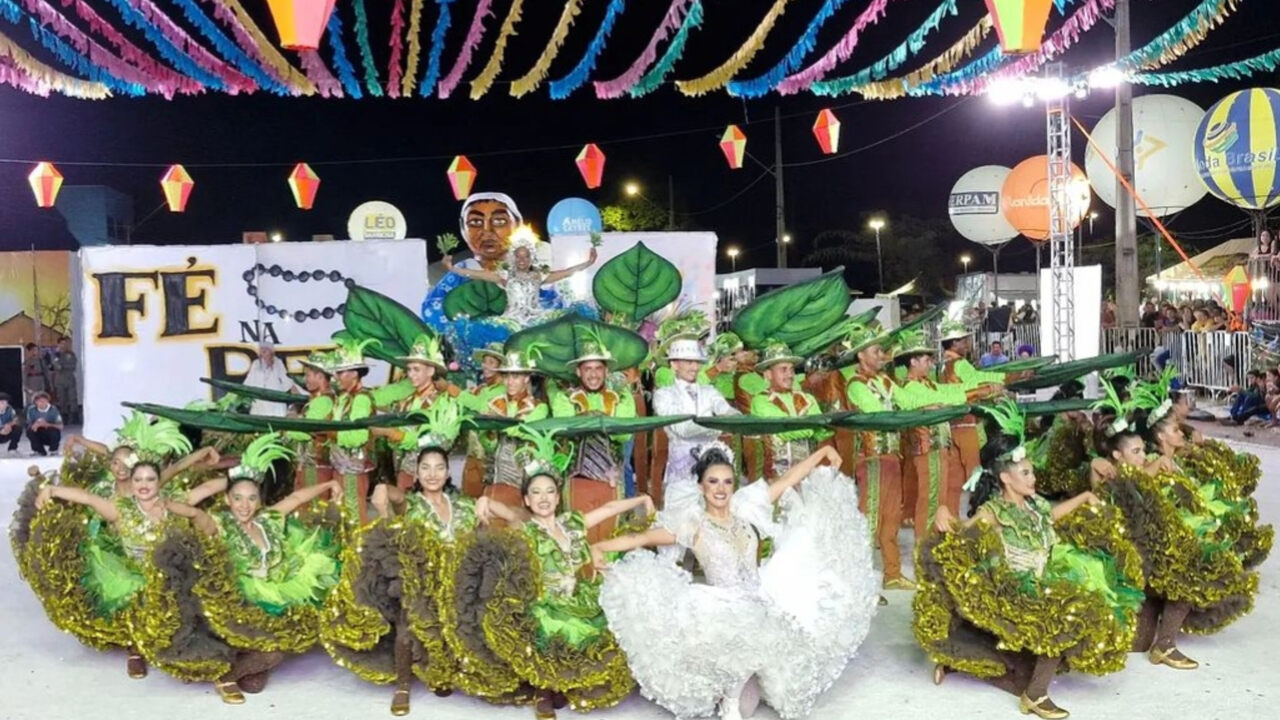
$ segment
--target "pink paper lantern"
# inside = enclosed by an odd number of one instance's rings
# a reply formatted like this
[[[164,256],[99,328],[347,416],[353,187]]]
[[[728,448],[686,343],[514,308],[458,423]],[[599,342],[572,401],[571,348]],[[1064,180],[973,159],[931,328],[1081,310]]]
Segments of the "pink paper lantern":
[[[46,162],[39,162],[29,175],[28,179],[36,199],[39,208],[49,208],[53,207],[63,181],[63,177],[53,164]]]
[[[280,37],[280,46],[290,50],[317,50],[334,8],[335,0],[268,0],[268,5]]]
[[[179,213],[184,211],[194,186],[194,181],[182,165],[176,164],[169,167],[161,178],[161,186],[168,206],[171,212]]]
[[[588,144],[580,151],[575,162],[588,188],[593,189],[600,187],[602,181],[605,163],[605,154],[594,144]]]
[[[313,207],[321,180],[307,163],[298,163],[288,177],[288,182],[296,204],[301,209],[308,210]]]

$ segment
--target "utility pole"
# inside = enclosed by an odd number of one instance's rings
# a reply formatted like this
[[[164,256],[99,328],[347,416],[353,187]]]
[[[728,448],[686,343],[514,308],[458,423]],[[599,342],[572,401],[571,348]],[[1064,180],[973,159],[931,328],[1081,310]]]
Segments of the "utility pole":
[[[775,166],[774,170],[775,184],[776,218],[776,227],[775,238],[778,268],[787,268],[786,246],[783,240],[785,233],[785,220],[783,170],[781,119],[780,107],[775,107],[774,117],[775,121]]]
[[[1139,324],[1140,281],[1138,271],[1138,257],[1136,233],[1136,213],[1135,202],[1125,186],[1125,180],[1132,186],[1134,175],[1134,135],[1132,101],[1132,89],[1128,82],[1122,81],[1115,86],[1117,121],[1116,128],[1117,168],[1124,181],[1116,178],[1116,194],[1117,200],[1115,220],[1116,253],[1115,260],[1117,319],[1121,327],[1136,328]],[[1116,34],[1115,53],[1117,62],[1131,52],[1130,29],[1130,0],[1115,0],[1114,29]]]

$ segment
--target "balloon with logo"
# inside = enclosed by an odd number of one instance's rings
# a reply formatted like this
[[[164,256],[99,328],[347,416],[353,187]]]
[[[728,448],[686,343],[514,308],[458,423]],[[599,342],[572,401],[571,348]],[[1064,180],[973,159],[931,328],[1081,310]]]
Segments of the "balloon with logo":
[[[1007,166],[989,165],[972,169],[960,177],[952,188],[948,202],[948,211],[952,224],[961,235],[971,241],[986,245],[996,245],[1012,239],[1019,233],[1002,214],[1001,194],[1004,183],[1011,171]]]
[[[1018,233],[1033,241],[1044,241],[1050,238],[1050,204],[1048,170],[1049,162],[1047,155],[1041,155],[1022,161],[1011,170],[1002,187],[1001,198],[1003,215]],[[1071,230],[1075,228],[1087,214],[1091,197],[1088,182],[1083,171],[1073,163],[1069,166],[1071,177],[1069,188],[1070,205],[1068,218]]]
[[[1194,159],[1195,135],[1204,111],[1193,102],[1177,96],[1160,94],[1137,97],[1133,102],[1134,154],[1134,188],[1151,210],[1150,215],[1138,204],[1139,215],[1162,217],[1179,212],[1202,199],[1207,192],[1198,177]],[[1090,144],[1086,150],[1085,167],[1093,190],[1103,202],[1112,207],[1117,203],[1117,185],[1115,175],[1107,164],[1116,165],[1116,138],[1117,112],[1113,109],[1105,114],[1093,129],[1093,138],[1105,155]]]
[[[1262,210],[1280,203],[1280,178],[1277,174],[1277,138],[1280,134],[1280,90],[1269,88],[1256,88],[1232,93],[1218,102],[1203,116],[1194,138],[1194,158],[1199,177],[1211,194],[1222,200],[1248,210]]]

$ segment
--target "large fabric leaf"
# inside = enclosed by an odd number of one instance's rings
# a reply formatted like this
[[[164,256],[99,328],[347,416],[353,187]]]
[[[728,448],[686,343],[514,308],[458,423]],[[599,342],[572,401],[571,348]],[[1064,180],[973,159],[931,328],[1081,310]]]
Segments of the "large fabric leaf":
[[[343,318],[346,331],[350,336],[361,340],[372,338],[380,341],[366,348],[366,354],[389,362],[394,357],[407,355],[413,343],[419,335],[432,335],[436,334],[413,311],[383,294],[356,284],[349,291]]]
[[[474,280],[463,283],[446,294],[443,303],[443,309],[447,317],[451,320],[464,316],[471,318],[482,318],[502,315],[507,310],[507,295],[502,287],[494,283]]]
[[[1019,406],[1023,413],[1029,416],[1046,415],[1056,415],[1060,413],[1081,411],[1089,409],[1095,401],[1084,398],[1070,398],[1070,399],[1020,403]],[[975,406],[976,410],[982,406]]]
[[[834,419],[841,418],[848,414],[842,412],[825,415],[777,418],[778,417],[760,417],[748,415],[698,417],[694,419],[698,425],[725,433],[740,435],[767,435],[798,430],[822,429],[829,427]]]
[[[365,419],[344,421],[312,420],[296,417],[263,416],[212,411],[189,410],[161,405],[125,402],[123,405],[153,416],[171,419],[181,424],[203,429],[237,433],[257,433],[273,431],[293,431],[316,433],[377,427],[400,427],[423,423],[423,417],[419,414],[378,414]]]
[[[1096,371],[1132,364],[1142,357],[1150,353],[1150,349],[1141,349],[1132,352],[1102,355],[1084,359],[1050,365],[1038,371],[1032,377],[1020,380],[1007,386],[1012,391],[1034,390],[1059,385]]]
[[[825,350],[843,338],[853,327],[864,325],[876,316],[881,306],[876,306],[864,312],[844,319],[822,332],[795,344],[791,348],[794,353],[802,357],[807,357]]]
[[[596,434],[619,435],[644,432],[691,419],[692,415],[664,416],[652,416],[629,418],[618,418],[602,415],[583,415],[570,417],[551,418],[525,423],[526,427],[539,432],[555,432],[557,436],[571,437]]]
[[[208,384],[215,388],[247,398],[290,404],[305,403],[308,399],[307,395],[274,390],[270,389],[247,386],[241,383],[232,381],[201,377],[200,381]]]
[[[538,370],[561,380],[575,382],[577,378],[573,368],[568,363],[580,354],[583,343],[588,340],[587,328],[594,328],[603,340],[615,359],[617,369],[626,369],[640,364],[648,354],[648,345],[643,337],[628,329],[576,315],[565,315],[550,322],[534,326],[513,334],[506,343],[506,352],[525,351],[531,344],[538,343],[541,355],[537,361]]]
[[[843,320],[850,302],[849,290],[843,279],[843,266],[810,281],[772,291],[759,297],[736,314],[732,322],[732,328],[749,348],[762,348],[768,340],[778,340],[793,347],[828,330]]]
[[[623,253],[606,262],[596,273],[593,280],[593,294],[597,304],[603,311],[624,317],[631,323],[639,323],[652,313],[667,305],[679,296],[682,285],[682,278],[679,270],[673,263],[649,249],[643,242],[639,242]]]
[[[917,427],[922,427],[944,423],[970,413],[969,405],[959,405],[935,409],[925,410],[876,412],[868,413],[853,413],[834,419],[832,425],[856,430],[873,431],[897,431]]]
[[[1011,361],[1004,363],[987,367],[981,369],[988,372],[1006,373],[1004,374],[1037,370],[1058,362],[1058,358],[1054,356],[1045,356]]]

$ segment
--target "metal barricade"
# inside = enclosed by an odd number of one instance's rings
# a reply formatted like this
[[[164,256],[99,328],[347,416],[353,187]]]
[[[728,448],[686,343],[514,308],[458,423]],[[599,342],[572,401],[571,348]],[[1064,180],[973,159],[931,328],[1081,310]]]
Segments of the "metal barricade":
[[[1173,358],[1186,384],[1216,392],[1224,392],[1233,387],[1245,386],[1246,375],[1252,366],[1251,347],[1248,333],[1238,332],[1216,331],[1203,333],[1187,332],[1181,333]],[[1234,363],[1229,367],[1226,361],[1230,357]]]
[[[1113,328],[1101,330],[1100,354],[1126,353],[1144,349],[1156,350],[1162,347],[1169,349],[1172,355],[1177,354],[1170,346],[1178,343],[1178,333],[1169,333],[1158,331],[1153,328]],[[1138,358],[1136,363],[1138,372],[1143,375],[1149,374],[1154,368],[1152,358],[1149,353]]]

